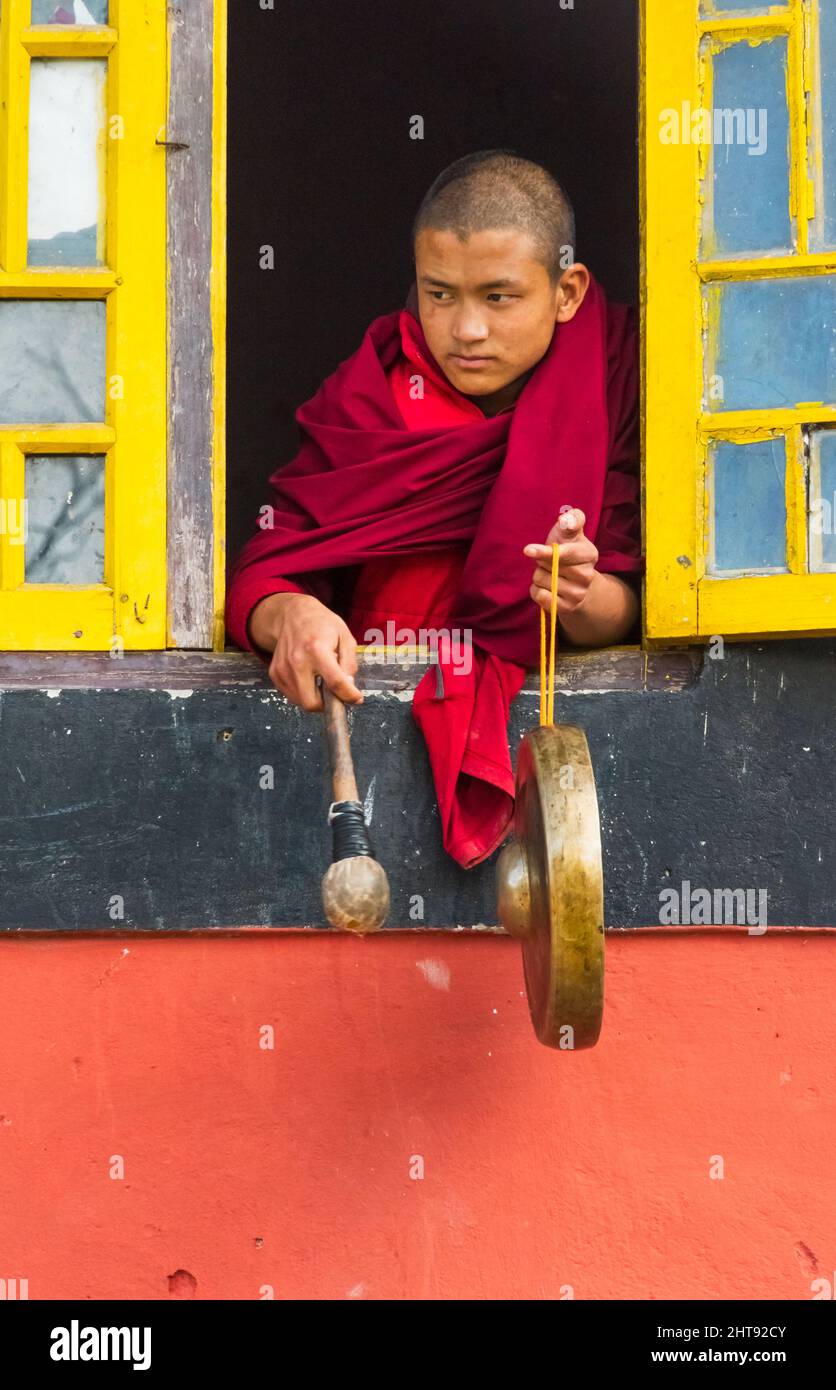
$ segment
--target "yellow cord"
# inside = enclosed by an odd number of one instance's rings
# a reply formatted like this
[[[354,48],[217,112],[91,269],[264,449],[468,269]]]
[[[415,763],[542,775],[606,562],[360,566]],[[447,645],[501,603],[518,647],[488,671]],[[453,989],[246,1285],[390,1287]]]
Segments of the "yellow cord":
[[[541,643],[540,678],[540,726],[554,726],[555,688],[555,667],[559,546],[555,541],[553,545],[551,581],[550,627],[548,649],[547,653],[546,614],[544,608],[540,608]]]

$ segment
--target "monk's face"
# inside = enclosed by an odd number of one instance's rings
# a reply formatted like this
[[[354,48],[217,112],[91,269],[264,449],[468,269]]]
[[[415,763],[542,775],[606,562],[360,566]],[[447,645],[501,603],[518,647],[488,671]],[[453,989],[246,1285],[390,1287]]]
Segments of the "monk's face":
[[[532,239],[523,232],[507,229],[476,232],[462,242],[454,232],[427,229],[417,235],[415,253],[420,321],[431,352],[449,380],[464,395],[498,399],[496,404],[511,403],[517,382],[521,390],[527,375],[547,353],[556,324],[572,318],[579,308],[589,284],[589,272],[580,263],[569,267],[557,283],[553,283]]]

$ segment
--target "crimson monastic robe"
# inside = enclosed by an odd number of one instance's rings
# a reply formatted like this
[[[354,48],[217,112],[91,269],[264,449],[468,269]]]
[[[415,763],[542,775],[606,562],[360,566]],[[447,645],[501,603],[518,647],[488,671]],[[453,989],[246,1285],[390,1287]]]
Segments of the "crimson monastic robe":
[[[273,592],[310,592],[343,615],[357,642],[373,642],[392,632],[396,642],[416,642],[421,628],[466,633],[472,642],[467,661],[455,644],[419,682],[412,711],[427,746],[438,800],[445,849],[466,869],[480,862],[502,843],[511,826],[514,784],[506,730],[510,705],[538,656],[539,611],[528,594],[534,564],[521,553],[525,543],[544,541],[563,504],[581,508],[587,517],[585,531],[600,551],[596,569],[629,577],[640,574],[638,355],[635,316],[626,306],[610,304],[594,279],[575,320],[557,327],[551,346],[512,408],[490,418],[452,386],[429,352],[418,321],[408,309],[374,321],[360,348],[297,413],[303,444],[296,459],[272,475],[273,503],[268,520],[246,545],[231,570],[227,609],[228,633],[238,645],[254,651],[247,622],[256,603]]]

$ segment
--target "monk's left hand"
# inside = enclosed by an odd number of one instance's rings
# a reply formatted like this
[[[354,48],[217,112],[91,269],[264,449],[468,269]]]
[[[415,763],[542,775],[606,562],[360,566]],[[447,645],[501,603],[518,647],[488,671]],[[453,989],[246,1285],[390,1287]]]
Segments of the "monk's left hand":
[[[549,614],[551,609],[551,595],[553,542],[559,542],[558,587],[558,614],[572,614],[582,605],[596,576],[595,566],[600,555],[593,542],[584,535],[585,515],[578,507],[563,513],[550,531],[545,544],[529,544],[524,547],[524,554],[537,562],[533,573],[530,593],[535,602]]]

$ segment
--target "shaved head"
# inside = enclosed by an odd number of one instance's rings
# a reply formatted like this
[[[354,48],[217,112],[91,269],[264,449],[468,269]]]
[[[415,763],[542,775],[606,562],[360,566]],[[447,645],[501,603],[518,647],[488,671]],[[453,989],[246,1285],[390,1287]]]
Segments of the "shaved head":
[[[504,150],[492,150],[469,155],[453,163],[438,176],[420,206],[413,228],[413,243],[422,230],[451,231],[463,242],[475,233],[496,230],[519,231],[530,238],[553,283],[559,280],[563,269],[574,261],[575,223],[572,206],[560,185],[544,167]]]

